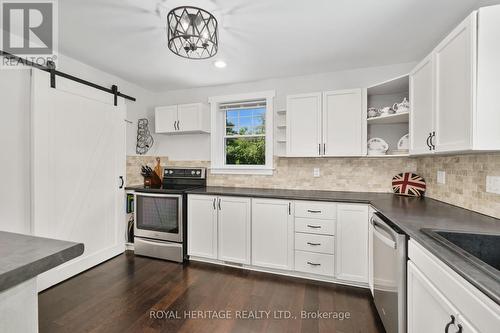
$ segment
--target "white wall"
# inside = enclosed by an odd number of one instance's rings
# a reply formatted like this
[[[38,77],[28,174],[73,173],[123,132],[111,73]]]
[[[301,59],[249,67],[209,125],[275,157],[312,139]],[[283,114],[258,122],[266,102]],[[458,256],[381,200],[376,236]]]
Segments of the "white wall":
[[[0,140],[2,147],[2,154],[0,154],[0,230],[24,233],[30,233],[30,101],[30,70],[0,70]],[[151,112],[155,104],[155,95],[144,89],[112,75],[62,55],[60,55],[57,69],[104,86],[116,84],[121,92],[137,98],[137,102],[127,102],[127,118],[134,119],[134,123],[127,126],[127,151],[130,155],[135,152],[136,119]]]
[[[410,63],[387,66],[376,67],[295,77],[272,79],[246,83],[197,88],[195,89],[175,90],[157,94],[156,99],[156,105],[165,105],[200,102],[208,103],[208,97],[215,96],[276,89],[276,110],[285,109],[286,95],[300,93],[366,87],[382,81],[408,73],[415,64]],[[210,135],[201,135],[178,136],[155,135],[155,146],[151,154],[167,156],[172,160],[210,160]],[[150,121],[154,121],[154,111],[150,110],[148,114]]]
[[[22,71],[12,70],[0,70],[0,139],[2,150],[0,157],[0,230],[22,233],[28,233],[30,229],[29,219],[30,197],[30,165],[29,161],[30,153],[30,139],[29,135],[30,129],[30,73],[27,69]]]

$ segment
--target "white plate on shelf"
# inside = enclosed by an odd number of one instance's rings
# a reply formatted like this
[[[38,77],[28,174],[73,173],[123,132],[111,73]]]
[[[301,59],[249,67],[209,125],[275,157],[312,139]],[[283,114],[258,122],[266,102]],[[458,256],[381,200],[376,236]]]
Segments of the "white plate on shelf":
[[[382,155],[386,153],[389,147],[389,146],[386,141],[380,138],[371,138],[368,142],[367,146],[369,151],[377,152],[381,152],[381,154],[376,154],[378,155]]]
[[[382,150],[370,150],[369,148],[368,153],[368,155],[371,156],[379,156],[386,155],[387,153],[386,151]]]
[[[397,145],[398,150],[408,150],[409,148],[409,134],[407,134],[400,138]]]

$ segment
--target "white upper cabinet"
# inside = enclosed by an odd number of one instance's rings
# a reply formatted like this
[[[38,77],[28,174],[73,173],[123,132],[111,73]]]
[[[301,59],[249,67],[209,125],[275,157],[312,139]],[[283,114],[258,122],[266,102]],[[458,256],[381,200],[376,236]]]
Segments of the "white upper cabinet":
[[[346,156],[362,156],[365,138],[363,123],[363,94],[361,89],[347,90],[295,95],[287,96],[287,127],[287,156],[292,157]]]
[[[252,199],[252,265],[276,269],[289,270],[293,269],[293,242],[294,232],[293,227],[292,202],[284,200],[268,199]]]
[[[287,96],[287,114],[286,119],[287,131],[286,135],[287,147],[286,151],[288,157],[316,157],[320,155],[321,151],[321,112],[322,108],[321,99],[321,93],[312,93],[310,94],[304,94]]]
[[[359,204],[337,204],[336,255],[335,253],[336,261],[335,273],[337,279],[351,282],[368,283],[368,228],[369,214],[367,205]]]
[[[217,206],[218,210],[218,259],[234,263],[246,264],[250,264],[250,254],[251,248],[250,239],[250,233],[251,199],[240,197],[228,197],[224,196],[218,198]]]
[[[500,6],[488,6],[472,13],[441,42],[428,57],[415,68],[410,75],[411,87],[411,154],[439,153],[500,150],[500,132],[497,127],[500,122],[499,102],[500,80],[500,44],[497,39],[500,34]]]
[[[210,113],[208,107],[202,103],[194,103],[192,104],[185,104],[159,107],[155,108],[155,125],[156,133],[174,134],[197,133],[210,133]]]
[[[500,31],[500,5],[486,7],[479,9],[478,15],[477,56],[477,81],[476,112],[473,118],[475,123],[473,130],[474,149],[479,150],[500,150],[500,132],[499,128],[500,120],[500,98],[499,94],[500,90],[500,45],[499,41]]]
[[[178,118],[178,109],[177,105],[168,106],[158,107],[155,108],[155,133],[167,133],[176,132],[176,126]]]
[[[438,45],[434,52],[436,76],[436,136],[435,145],[438,152],[462,151],[472,149],[472,136],[471,138],[473,112],[475,108],[474,97],[475,84],[476,44],[477,25],[476,20],[477,16],[475,12],[464,21]]]
[[[413,101],[410,105],[411,109],[410,116],[410,154],[415,155],[424,154],[428,154],[433,152],[431,141],[434,131],[434,79],[433,56],[429,55],[410,73],[410,101]]]
[[[323,142],[323,156],[359,156],[363,154],[363,149],[365,142],[363,133],[366,133],[362,122],[363,114],[363,96],[361,89],[334,91],[323,93],[323,122],[322,132]]]

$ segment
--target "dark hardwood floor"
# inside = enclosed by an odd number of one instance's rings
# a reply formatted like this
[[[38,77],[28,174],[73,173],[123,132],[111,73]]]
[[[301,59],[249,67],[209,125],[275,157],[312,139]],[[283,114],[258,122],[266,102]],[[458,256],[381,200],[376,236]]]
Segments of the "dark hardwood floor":
[[[385,332],[371,300],[368,290],[316,282],[193,262],[185,266],[164,261],[134,256],[131,252],[121,255],[39,294],[39,317],[41,333],[72,332],[262,332],[346,332]],[[313,315],[318,311],[330,313],[330,319],[301,319],[301,310]],[[207,319],[193,318],[195,316],[231,316],[230,319],[211,318]],[[234,318],[261,314],[261,319]],[[287,311],[280,314],[297,318],[279,319],[279,310]],[[337,317],[348,312],[351,318],[341,320]],[[166,314],[180,318],[159,319]],[[185,311],[193,317],[186,318]],[[264,311],[270,311],[268,319]],[[241,312],[246,310],[263,312]]]

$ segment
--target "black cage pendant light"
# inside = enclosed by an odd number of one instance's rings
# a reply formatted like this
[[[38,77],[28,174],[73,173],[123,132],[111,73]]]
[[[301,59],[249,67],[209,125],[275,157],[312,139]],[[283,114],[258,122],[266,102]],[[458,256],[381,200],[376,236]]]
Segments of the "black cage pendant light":
[[[174,53],[184,58],[197,59],[205,59],[213,57],[218,52],[218,24],[216,18],[208,12],[200,8],[188,6],[182,6],[174,9],[169,12],[167,16],[168,26],[168,47]]]

